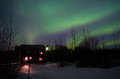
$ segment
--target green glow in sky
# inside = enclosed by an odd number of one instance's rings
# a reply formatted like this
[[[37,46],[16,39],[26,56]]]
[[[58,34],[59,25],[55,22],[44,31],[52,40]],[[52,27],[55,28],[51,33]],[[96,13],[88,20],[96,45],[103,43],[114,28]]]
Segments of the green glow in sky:
[[[28,40],[30,44],[34,44],[36,39],[41,38],[40,36],[46,34],[57,34],[70,29],[73,28],[83,27],[83,25],[93,23],[100,20],[100,19],[104,19],[105,17],[109,17],[113,14],[120,11],[120,1],[118,0],[16,0],[18,1],[14,1],[14,11],[16,15],[17,16],[18,16],[21,21],[21,27],[20,32],[22,31],[25,34],[20,33],[20,37],[21,36],[24,37]],[[94,29],[91,25],[86,29],[90,29],[91,33],[90,32],[91,36],[93,36],[104,35],[112,33],[120,29],[120,19],[116,21],[118,22],[109,23],[111,22],[107,22],[105,23],[107,24],[94,27]],[[70,38],[67,39],[70,40]],[[120,18],[120,17],[116,17],[119,18]]]
[[[104,26],[103,25],[104,29],[100,27],[95,28],[97,29],[92,29],[95,31],[92,31],[88,32],[90,38],[92,36],[93,37],[94,36],[98,36],[108,34],[116,32],[114,31],[119,31],[120,29],[120,22],[118,22],[110,25]],[[114,40],[108,39],[105,44],[106,46],[119,43],[120,45],[120,42],[116,42],[118,43],[114,42],[117,40]],[[82,37],[78,38],[80,40],[76,42],[76,45],[79,45],[80,43],[81,41],[82,43],[83,37],[81,33],[79,33],[75,35],[80,36]],[[70,43],[72,39],[69,39],[67,43],[68,47],[71,48],[71,47]],[[104,39],[103,37],[102,39]],[[113,27],[114,27],[114,28],[113,29]],[[99,30],[98,31],[98,29],[99,29]],[[113,35],[113,37],[114,37],[114,36]],[[112,39],[113,39],[113,38],[112,37]],[[112,41],[109,41],[110,40]],[[108,42],[107,43],[107,41],[108,41]]]

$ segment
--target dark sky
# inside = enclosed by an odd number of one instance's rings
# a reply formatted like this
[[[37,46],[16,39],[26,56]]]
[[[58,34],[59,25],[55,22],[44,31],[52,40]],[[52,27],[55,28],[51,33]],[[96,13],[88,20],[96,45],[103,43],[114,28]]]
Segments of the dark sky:
[[[23,38],[27,40],[27,43],[32,44],[40,44],[41,42],[46,43],[52,43],[60,38],[63,40],[65,39],[68,46],[71,39],[70,34],[71,29],[72,29],[76,30],[77,34],[77,36],[80,36],[82,30],[85,29],[89,30],[90,36],[96,36],[102,38],[106,39],[104,40],[108,40],[110,41],[105,43],[109,45],[110,45],[114,43],[113,37],[120,34],[120,0],[0,0],[0,9],[5,10],[7,16],[12,14],[13,16],[14,14],[14,18],[15,26],[20,29],[18,29],[18,39],[23,39]]]

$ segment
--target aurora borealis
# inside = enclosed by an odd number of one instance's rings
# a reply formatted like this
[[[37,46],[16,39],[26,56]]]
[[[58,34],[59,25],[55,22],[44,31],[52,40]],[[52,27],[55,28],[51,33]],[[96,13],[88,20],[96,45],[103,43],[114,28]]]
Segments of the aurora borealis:
[[[18,35],[18,39],[24,38],[27,40],[28,44],[41,44],[41,42],[46,43],[52,43],[60,38],[65,39],[64,41],[68,44],[71,37],[70,35],[71,29],[75,29],[78,35],[80,36],[80,32],[84,29],[86,29],[90,31],[90,35],[99,37],[101,39],[105,39],[107,44],[109,45],[112,44],[114,44],[113,40],[116,35],[117,37],[120,33],[120,0],[3,0],[5,1],[0,1],[0,8],[3,9],[7,10],[8,13],[10,13],[14,14],[16,20],[14,21],[17,23],[19,23]],[[107,42],[108,41],[109,39],[109,42]]]

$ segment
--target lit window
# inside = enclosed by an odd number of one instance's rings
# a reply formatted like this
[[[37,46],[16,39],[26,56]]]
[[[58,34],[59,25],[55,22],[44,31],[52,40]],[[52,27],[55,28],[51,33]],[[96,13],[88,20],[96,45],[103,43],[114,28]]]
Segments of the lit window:
[[[44,60],[40,57],[39,60],[40,61]]]
[[[25,61],[28,61],[28,57],[25,57]]]
[[[40,54],[43,54],[43,52],[40,52]]]
[[[32,60],[32,57],[29,57],[30,60]]]

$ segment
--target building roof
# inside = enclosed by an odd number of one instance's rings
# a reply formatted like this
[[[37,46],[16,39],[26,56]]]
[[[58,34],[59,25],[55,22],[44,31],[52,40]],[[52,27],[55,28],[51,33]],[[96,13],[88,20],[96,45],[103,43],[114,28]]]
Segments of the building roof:
[[[21,49],[39,49],[42,50],[40,49],[45,49],[45,45],[21,45]]]

